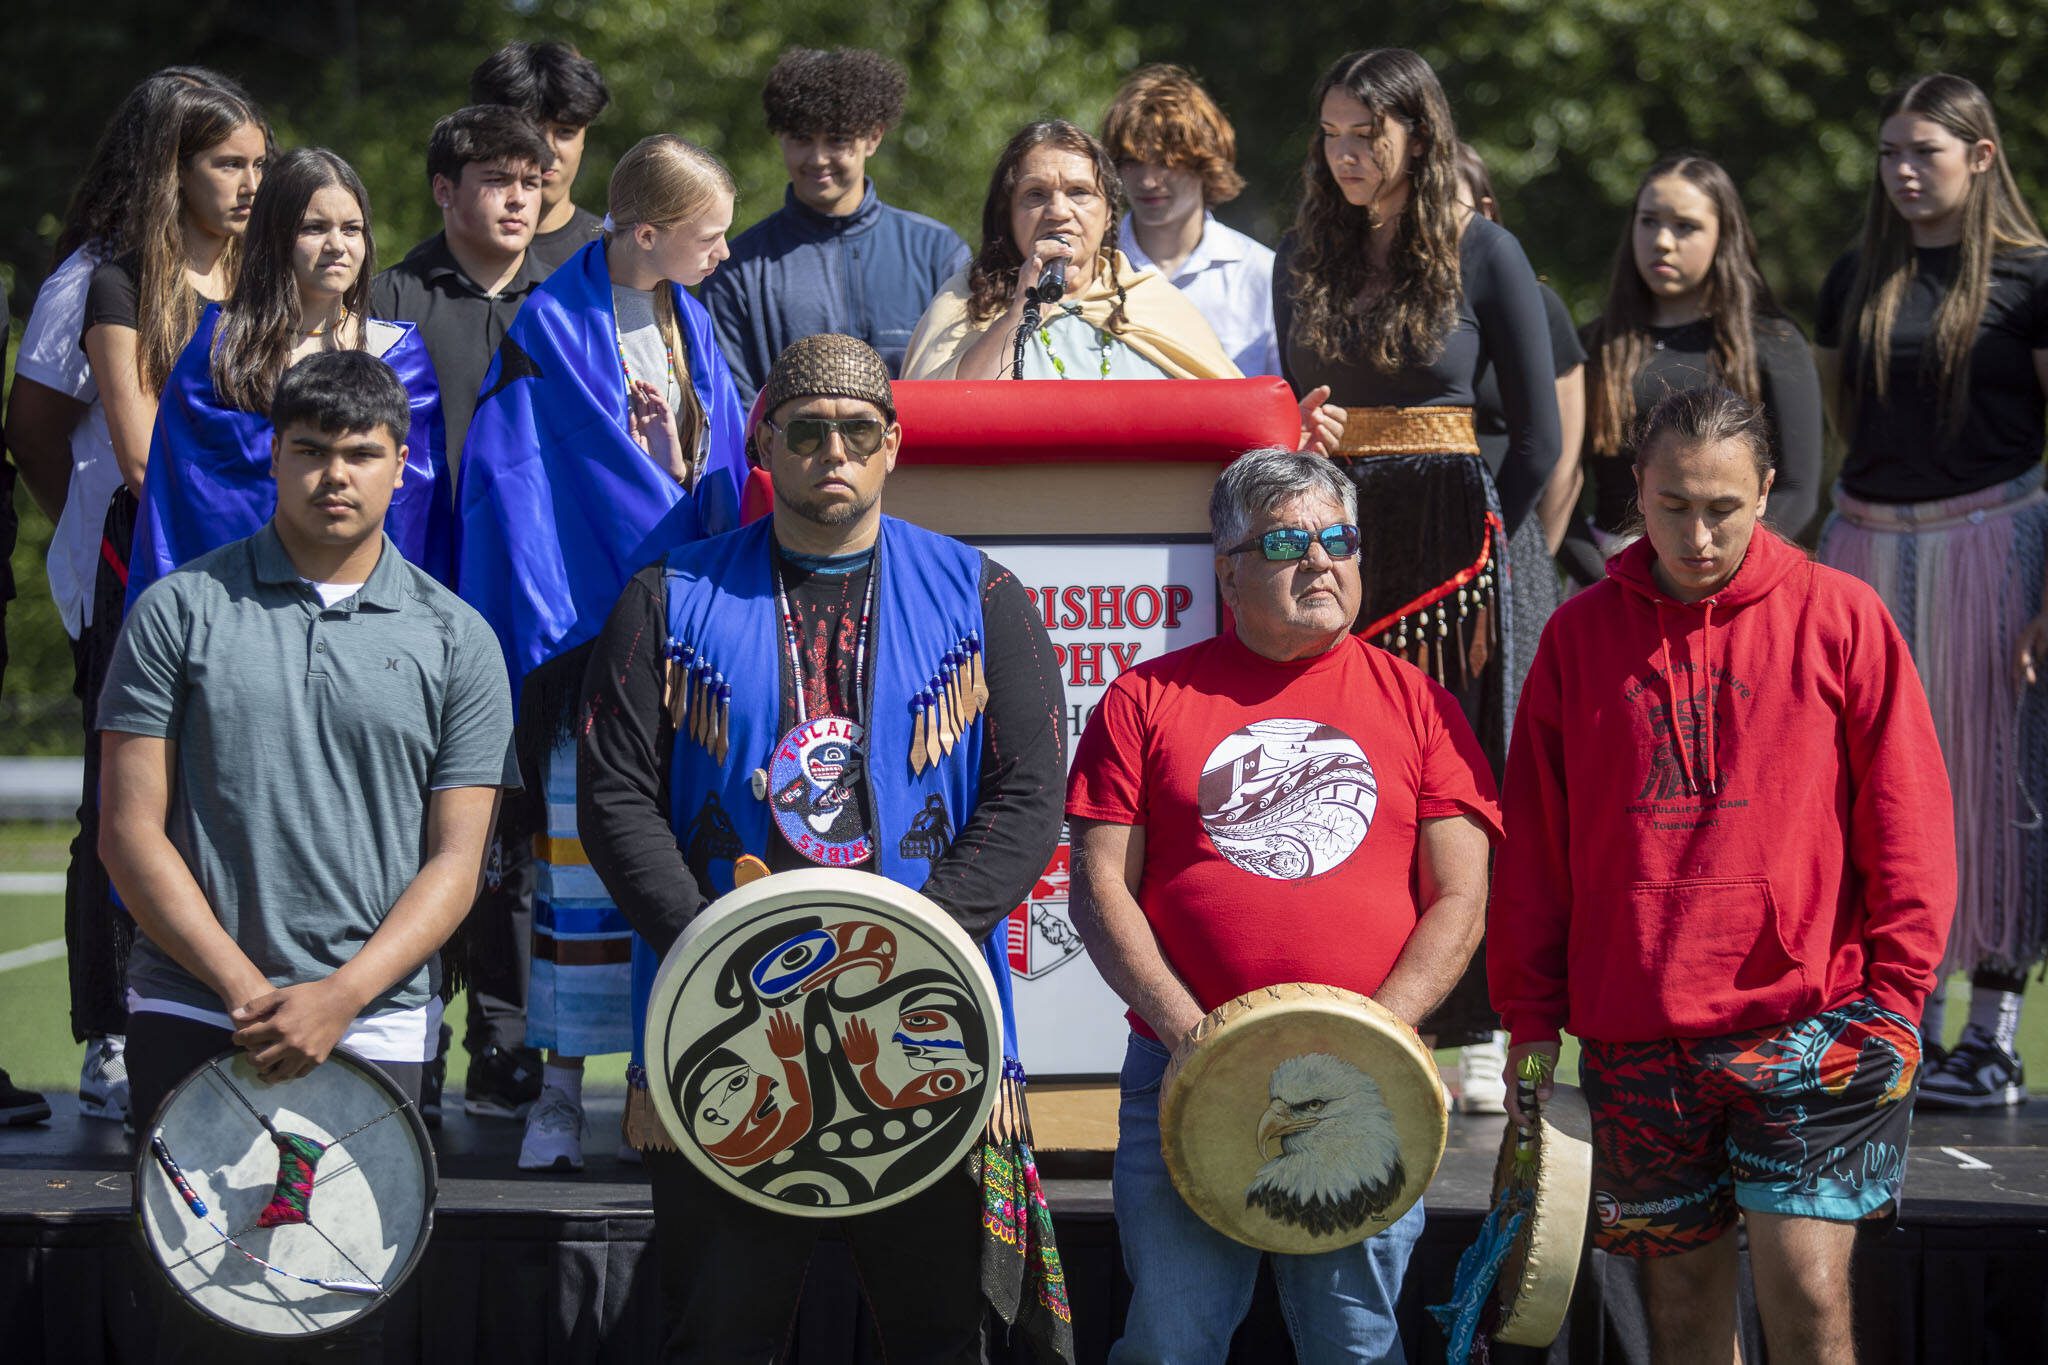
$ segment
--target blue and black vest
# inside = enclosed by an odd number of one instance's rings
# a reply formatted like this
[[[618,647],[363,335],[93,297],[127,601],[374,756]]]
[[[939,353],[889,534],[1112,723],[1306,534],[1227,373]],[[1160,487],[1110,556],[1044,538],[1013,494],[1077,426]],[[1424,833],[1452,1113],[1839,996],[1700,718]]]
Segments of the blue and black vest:
[[[777,601],[772,519],[764,518],[740,530],[678,548],[665,562],[669,654],[723,684],[726,711],[724,760],[684,729],[675,735],[671,764],[671,822],[689,868],[717,897],[733,890],[734,862],[748,852],[766,861],[772,840],[783,838],[756,780],[783,734],[780,676],[785,639]],[[936,861],[974,812],[979,794],[984,718],[977,714],[940,760],[915,772],[910,757],[921,702],[967,643],[983,640],[980,551],[951,539],[884,516],[872,571],[877,577],[863,716],[866,732],[864,777],[876,851],[871,869],[907,887],[923,888]],[[1009,966],[999,930],[981,944],[1002,1004],[1005,1057],[1014,1062],[1017,1048]],[[645,1017],[658,959],[637,935],[634,944],[634,1061],[643,1061]]]

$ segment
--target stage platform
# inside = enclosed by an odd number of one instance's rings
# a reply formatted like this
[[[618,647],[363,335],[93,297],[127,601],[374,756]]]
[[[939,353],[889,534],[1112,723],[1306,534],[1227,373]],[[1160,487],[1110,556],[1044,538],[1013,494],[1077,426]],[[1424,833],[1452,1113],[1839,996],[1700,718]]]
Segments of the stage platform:
[[[655,1357],[659,1312],[647,1184],[613,1154],[620,1096],[593,1098],[589,1169],[578,1178],[531,1177],[515,1171],[520,1126],[451,1112],[438,1137],[442,1176],[433,1243],[415,1278],[417,1320],[393,1323],[386,1358],[395,1362],[649,1361]],[[1868,1236],[1859,1252],[1856,1289],[1861,1343],[1866,1361],[2040,1361],[2048,1338],[2048,1099],[2016,1111],[1992,1116],[1921,1114],[1915,1121],[1905,1204],[1896,1230]],[[81,1365],[154,1359],[154,1272],[145,1275],[130,1233],[128,1160],[119,1126],[78,1118],[74,1100],[59,1096],[51,1124],[0,1131],[0,1362]],[[1106,1168],[1099,1156],[1050,1156],[1048,1188],[1069,1280],[1080,1360],[1102,1360],[1129,1296],[1120,1264]],[[1502,1120],[1454,1118],[1448,1154],[1427,1197],[1428,1229],[1410,1270],[1402,1316],[1411,1360],[1441,1361],[1444,1340],[1421,1306],[1445,1298],[1458,1254],[1477,1229]],[[1594,1253],[1582,1273],[1571,1322],[1548,1358],[1579,1363],[1647,1359],[1640,1305],[1631,1266]],[[792,1359],[832,1363],[876,1359],[842,1246],[823,1243],[808,1283]],[[1231,1359],[1284,1362],[1291,1354],[1269,1282],[1262,1283]],[[1496,1351],[1497,1362],[1538,1358],[1536,1353]],[[1745,1359],[1766,1358],[1752,1338]]]

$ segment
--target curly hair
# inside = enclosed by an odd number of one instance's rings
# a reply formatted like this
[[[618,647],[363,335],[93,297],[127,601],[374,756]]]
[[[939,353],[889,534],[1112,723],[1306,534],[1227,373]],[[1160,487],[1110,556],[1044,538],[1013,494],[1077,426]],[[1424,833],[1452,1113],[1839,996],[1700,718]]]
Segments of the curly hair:
[[[1302,166],[1303,194],[1292,231],[1295,245],[1290,267],[1297,339],[1328,361],[1356,353],[1385,373],[1436,360],[1453,325],[1461,292],[1455,127],[1437,76],[1421,56],[1401,48],[1353,52],[1339,59],[1317,84],[1312,101],[1319,121],[1324,98],[1335,89],[1348,93],[1370,110],[1380,130],[1391,117],[1406,126],[1415,158],[1406,171],[1380,164],[1381,176],[1408,175],[1412,181],[1384,271],[1375,269],[1370,254],[1373,213],[1347,203],[1328,166],[1320,123]],[[1362,310],[1357,301],[1370,289],[1376,293]]]
[[[1635,220],[1642,197],[1652,183],[1667,176],[1678,176],[1708,198],[1716,216],[1717,244],[1701,293],[1711,326],[1710,372],[1714,381],[1753,405],[1763,402],[1756,342],[1759,326],[1782,316],[1759,265],[1757,245],[1733,179],[1719,164],[1698,153],[1682,152],[1663,157],[1646,171],[1639,185],[1613,259],[1606,303],[1587,335],[1588,448],[1602,457],[1624,454],[1637,418],[1634,379],[1653,351],[1653,301],[1635,254]]]
[[[1143,163],[1190,171],[1202,178],[1204,203],[1208,208],[1234,199],[1245,185],[1235,168],[1236,142],[1233,126],[1191,72],[1172,64],[1152,64],[1133,71],[1120,88],[1104,115],[1102,141],[1115,164]]]
[[[1126,289],[1115,267],[1119,243],[1118,224],[1125,207],[1123,185],[1105,148],[1082,128],[1062,118],[1033,122],[1017,132],[1005,147],[992,174],[982,214],[982,242],[972,262],[968,278],[970,319],[979,325],[1005,312],[1015,291],[1024,256],[1012,236],[1010,217],[1013,196],[1025,156],[1043,145],[1077,155],[1093,165],[1098,189],[1107,203],[1106,226],[1096,257],[1110,271],[1117,298],[1108,322],[1112,334],[1125,324]]]
[[[797,136],[828,134],[871,134],[890,130],[901,120],[907,89],[906,69],[893,59],[871,50],[846,48],[830,50],[795,48],[785,51],[768,74],[761,96],[769,132]]]

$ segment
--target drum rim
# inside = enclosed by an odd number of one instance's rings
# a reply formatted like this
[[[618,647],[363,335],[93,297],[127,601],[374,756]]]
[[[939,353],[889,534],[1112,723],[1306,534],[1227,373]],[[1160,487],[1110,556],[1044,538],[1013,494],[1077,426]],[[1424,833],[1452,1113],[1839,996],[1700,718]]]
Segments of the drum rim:
[[[231,1047],[204,1060],[167,1092],[145,1129],[137,1131],[138,1147],[131,1176],[131,1226],[134,1237],[172,1295],[193,1315],[245,1338],[272,1342],[309,1341],[351,1329],[386,1306],[415,1271],[431,1240],[438,1197],[438,1163],[432,1140],[418,1108],[379,1065],[350,1048],[336,1044],[324,1066],[339,1060],[383,1090],[413,1132],[416,1148],[423,1154],[425,1182],[420,1232],[408,1256],[370,1306],[334,1324],[305,1332],[275,1333],[252,1329],[228,1320],[204,1308],[175,1282],[149,1232],[144,1209],[144,1171],[157,1169],[150,1143],[160,1130],[159,1118],[173,1101],[214,1065],[224,1064],[243,1054],[243,1049]]]
[[[855,1217],[884,1210],[923,1194],[974,1148],[997,1102],[1003,1062],[1001,996],[981,949],[944,908],[917,889],[865,869],[807,868],[763,876],[716,899],[692,920],[663,957],[651,985],[645,1030],[648,1097],[658,1120],[681,1155],[723,1193],[761,1210],[812,1219]],[[670,1011],[675,1007],[675,978],[681,975],[684,953],[727,922],[752,913],[771,913],[785,902],[806,899],[842,904],[852,895],[869,895],[901,913],[913,908],[929,913],[937,931],[967,963],[992,1025],[994,1064],[970,1123],[968,1146],[958,1155],[902,1191],[852,1207],[784,1204],[758,1199],[759,1191],[740,1193],[731,1174],[708,1157],[694,1139],[677,1136],[677,1125],[687,1129],[668,1096],[665,1054],[659,1069],[654,1064],[657,1037],[666,1053],[666,1027],[657,1028],[655,1012],[665,1000]]]
[[[1402,1217],[1426,1196],[1448,1148],[1448,1118],[1433,1057],[1413,1027],[1377,1000],[1348,988],[1312,982],[1279,982],[1246,991],[1206,1013],[1182,1045],[1172,1050],[1159,1090],[1159,1120],[1162,1159],[1177,1193],[1206,1225],[1241,1244],[1274,1254],[1306,1254],[1297,1246],[1276,1247],[1249,1241],[1212,1223],[1181,1189],[1174,1168],[1187,1166],[1185,1160],[1177,1160],[1178,1125],[1169,1123],[1169,1108],[1179,1084],[1209,1036],[1231,1020],[1227,1016],[1243,1011],[1244,1018],[1261,999],[1301,1004],[1321,1002],[1354,1008],[1383,1026],[1418,1068],[1418,1076],[1427,1076],[1434,1084],[1432,1160],[1426,1173],[1410,1177],[1417,1194],[1402,1208]],[[1373,1233],[1355,1243],[1332,1243],[1321,1250],[1338,1250],[1368,1240]]]
[[[1593,1157],[1590,1108],[1580,1088],[1559,1082],[1538,1112],[1538,1199],[1546,1187],[1540,1175],[1541,1152],[1553,1136],[1579,1154],[1571,1158],[1571,1166],[1582,1170],[1586,1199],[1575,1220],[1562,1210],[1543,1218],[1540,1203],[1527,1227],[1526,1239],[1532,1244],[1539,1235],[1576,1240],[1576,1255],[1559,1260],[1562,1281],[1551,1305],[1533,1304],[1523,1281],[1509,1294],[1505,1281],[1497,1282],[1492,1293],[1501,1317],[1494,1339],[1508,1345],[1548,1346],[1560,1334],[1569,1312],[1590,1231]],[[1512,1122],[1505,1128],[1492,1186],[1490,1205],[1499,1203],[1515,1139]],[[1573,1179],[1573,1171],[1564,1171],[1560,1178]],[[1527,1266],[1526,1253],[1520,1263]]]

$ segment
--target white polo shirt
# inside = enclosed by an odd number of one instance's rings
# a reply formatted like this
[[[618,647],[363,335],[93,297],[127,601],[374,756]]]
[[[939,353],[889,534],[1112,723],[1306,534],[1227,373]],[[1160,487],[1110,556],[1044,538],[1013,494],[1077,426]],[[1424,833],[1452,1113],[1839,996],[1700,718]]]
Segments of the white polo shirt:
[[[1217,220],[1212,212],[1205,212],[1202,238],[1171,279],[1210,324],[1226,352],[1246,376],[1279,375],[1281,370],[1272,303],[1274,251]],[[1119,230],[1119,245],[1134,266],[1158,268],[1139,242],[1131,219],[1127,216]]]

